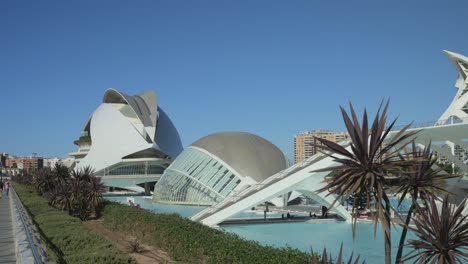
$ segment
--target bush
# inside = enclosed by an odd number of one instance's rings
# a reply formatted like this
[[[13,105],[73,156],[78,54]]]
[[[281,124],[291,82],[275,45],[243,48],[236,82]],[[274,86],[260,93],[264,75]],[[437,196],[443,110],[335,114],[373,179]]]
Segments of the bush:
[[[258,242],[245,240],[234,234],[210,228],[199,223],[181,217],[175,214],[157,214],[125,205],[110,202],[106,202],[103,206],[103,212],[104,222],[115,231],[130,234],[141,241],[152,245],[166,251],[174,260],[191,263],[311,263],[311,255],[292,248],[274,248],[270,246],[261,246]]]
[[[31,186],[27,186],[15,183],[14,188],[33,220],[46,243],[49,250],[49,256],[58,263],[73,263],[86,264],[107,263],[111,264],[118,263],[136,263],[134,259],[122,252],[121,252],[110,243],[101,237],[90,233],[86,227],[82,225],[79,219],[68,215],[64,212],[50,206],[47,199],[38,195]]]

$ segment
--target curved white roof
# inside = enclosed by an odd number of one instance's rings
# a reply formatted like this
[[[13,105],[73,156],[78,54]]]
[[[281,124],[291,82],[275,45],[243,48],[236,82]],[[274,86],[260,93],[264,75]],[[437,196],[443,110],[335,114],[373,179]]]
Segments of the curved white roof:
[[[95,111],[86,124],[84,130],[89,132],[92,141],[89,151],[84,158],[80,161],[79,166],[90,165],[97,171],[115,164],[122,161],[122,159],[132,157],[141,157],[152,156],[165,159],[168,155],[171,159],[175,159],[183,150],[181,141],[177,130],[165,112],[157,105],[156,94],[154,91],[148,91],[139,95],[130,96],[113,89],[107,89],[103,97],[103,102]]]
[[[191,146],[197,147],[205,150],[223,161],[234,169],[243,176],[248,176],[259,182],[278,172],[287,168],[288,164],[287,158],[280,149],[270,142],[256,135],[244,132],[221,132],[204,137],[191,144]]]
[[[142,122],[145,127],[156,127],[157,111],[157,100],[156,95],[154,91],[149,90],[139,95],[131,96],[127,95],[109,87],[106,91],[103,97],[103,103],[117,103],[126,104],[130,105]]]

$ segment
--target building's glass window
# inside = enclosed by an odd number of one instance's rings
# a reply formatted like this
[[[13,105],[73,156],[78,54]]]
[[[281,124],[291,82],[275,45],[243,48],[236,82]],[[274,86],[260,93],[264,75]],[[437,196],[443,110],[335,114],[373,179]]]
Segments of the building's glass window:
[[[154,196],[154,201],[165,203],[185,204],[200,205],[211,205],[222,201],[232,190],[236,188],[241,181],[239,177],[225,167],[218,161],[202,151],[189,147],[181,153],[177,159],[167,168],[160,180],[155,187]]]

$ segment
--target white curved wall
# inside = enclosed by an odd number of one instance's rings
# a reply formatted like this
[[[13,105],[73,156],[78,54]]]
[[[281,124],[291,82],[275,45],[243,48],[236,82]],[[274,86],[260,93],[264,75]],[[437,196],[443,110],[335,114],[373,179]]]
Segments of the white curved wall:
[[[109,104],[101,104],[92,115],[91,124],[92,145],[90,150],[86,157],[78,164],[77,169],[89,165],[97,171],[121,161],[122,157],[146,149],[151,148],[152,144],[148,143],[130,122],[127,118],[120,113],[116,108]]]

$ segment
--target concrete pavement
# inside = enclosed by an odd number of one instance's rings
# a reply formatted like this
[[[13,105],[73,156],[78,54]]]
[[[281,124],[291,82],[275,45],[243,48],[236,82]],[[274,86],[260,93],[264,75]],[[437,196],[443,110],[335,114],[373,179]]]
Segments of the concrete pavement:
[[[11,192],[8,198],[4,192],[2,199],[0,197],[0,264],[7,264],[16,263],[15,246],[15,240],[13,232],[12,214],[10,201],[11,197]]]

